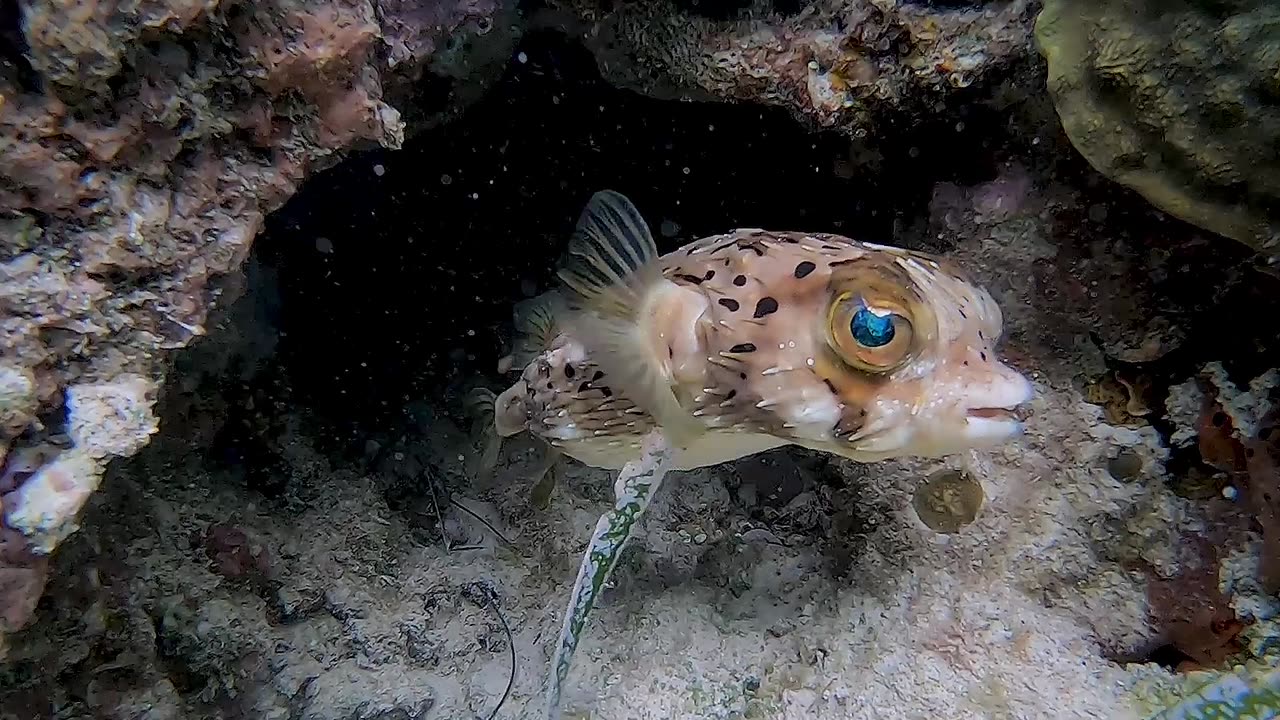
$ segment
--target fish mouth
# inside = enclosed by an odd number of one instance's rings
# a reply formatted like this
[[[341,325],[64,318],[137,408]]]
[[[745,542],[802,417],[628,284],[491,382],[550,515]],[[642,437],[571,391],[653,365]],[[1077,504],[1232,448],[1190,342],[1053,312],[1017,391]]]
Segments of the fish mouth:
[[[966,411],[965,423],[969,434],[976,444],[997,443],[1014,436],[1020,435],[1024,432],[1026,419],[1029,415],[1028,408],[1015,406],[1016,407],[991,407],[971,408]]]
[[[1005,421],[1019,423],[1025,421],[1029,414],[1027,408],[1017,407],[984,407],[982,408],[971,408],[966,411],[966,416],[971,419]]]

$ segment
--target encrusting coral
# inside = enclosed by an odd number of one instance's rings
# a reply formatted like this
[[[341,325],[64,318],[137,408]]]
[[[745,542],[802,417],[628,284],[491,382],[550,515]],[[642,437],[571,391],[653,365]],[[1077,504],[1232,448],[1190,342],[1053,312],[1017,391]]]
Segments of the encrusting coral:
[[[755,4],[739,18],[721,20],[693,15],[661,0],[621,3],[604,10],[593,0],[556,0],[550,5],[568,13],[548,13],[546,23],[580,29],[584,44],[593,51],[603,75],[614,84],[663,98],[677,97],[754,102],[785,107],[804,122],[863,138],[878,134],[885,119],[901,114],[933,115],[938,104],[956,92],[980,82],[1034,52],[1031,34],[1034,4],[1025,0],[1004,0],[973,6],[869,0],[819,0],[790,15]]]
[[[1048,64],[1048,86],[1066,132],[1077,149],[1100,173],[1135,190],[1166,213],[1280,257],[1280,96],[1280,6],[1270,0],[1211,2],[1204,0],[1047,0],[1036,22],[1036,37]]]

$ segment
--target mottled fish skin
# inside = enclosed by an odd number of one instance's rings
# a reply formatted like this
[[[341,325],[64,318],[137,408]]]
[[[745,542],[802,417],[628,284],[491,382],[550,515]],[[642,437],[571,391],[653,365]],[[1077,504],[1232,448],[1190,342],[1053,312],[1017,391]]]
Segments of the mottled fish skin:
[[[999,443],[1020,431],[1019,422],[1006,413],[1029,400],[1033,389],[1023,376],[998,360],[993,349],[1002,332],[1002,314],[991,296],[953,264],[936,256],[856,241],[837,235],[743,229],[698,240],[661,258],[663,274],[670,282],[645,329],[653,345],[668,357],[663,369],[681,405],[709,430],[681,453],[676,466],[685,469],[717,464],[790,443],[864,462],[907,455],[935,457]],[[653,418],[609,384],[609,378],[593,365],[584,344],[561,330],[524,369],[518,382],[498,398],[497,428],[505,436],[527,429],[587,465],[616,469],[637,456],[641,436],[653,427]],[[842,293],[868,297],[868,304],[887,298],[908,316],[914,338],[909,359],[885,373],[854,368],[829,339],[831,303]]]

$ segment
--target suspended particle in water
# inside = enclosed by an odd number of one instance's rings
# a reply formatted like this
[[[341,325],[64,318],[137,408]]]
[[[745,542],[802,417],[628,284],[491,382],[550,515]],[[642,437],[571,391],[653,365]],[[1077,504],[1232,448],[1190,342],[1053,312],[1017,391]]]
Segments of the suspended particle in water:
[[[451,185],[453,181],[452,177],[448,174],[442,174],[440,181],[442,185]]]
[[[384,176],[385,172],[385,167],[380,164],[375,164],[372,169],[375,175],[379,177]]]
[[[329,238],[322,236],[315,237],[315,244],[316,250],[324,254],[330,254],[334,252],[334,246],[332,242]]]

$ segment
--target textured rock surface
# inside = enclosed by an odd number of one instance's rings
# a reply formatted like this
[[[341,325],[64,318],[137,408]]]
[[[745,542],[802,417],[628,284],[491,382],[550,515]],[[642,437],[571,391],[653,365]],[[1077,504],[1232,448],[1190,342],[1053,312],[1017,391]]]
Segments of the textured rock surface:
[[[930,115],[955,92],[996,75],[1010,64],[1035,52],[1030,33],[1036,5],[1028,0],[1001,0],[979,4],[919,3],[890,0],[818,0],[789,15],[756,4],[744,10],[742,19],[720,20],[694,15],[660,0],[617,3],[607,10],[590,0],[555,0],[550,4],[569,10],[572,20],[553,14],[547,20],[577,27],[596,56],[603,75],[613,83],[659,97],[750,101],[787,107],[799,118],[816,126],[838,128],[860,138],[873,134],[887,121],[915,114]]]
[[[1280,7],[1269,0],[1236,0],[1229,2],[1146,0],[1048,0],[1036,24],[1037,38],[1049,65],[1048,84],[1068,135],[1081,153],[1098,171],[1133,189],[1170,214],[1280,258],[1280,21]]]
[[[97,481],[103,460],[136,452],[156,428],[150,413],[156,394],[142,387],[163,377],[167,354],[204,332],[209,310],[231,289],[265,216],[293,193],[303,178],[337,159],[343,148],[366,143],[398,148],[406,130],[399,112],[384,100],[386,83],[405,89],[422,76],[427,61],[440,61],[457,80],[472,66],[468,46],[451,44],[493,30],[492,17],[505,11],[500,0],[456,2],[364,1],[226,3],[188,0],[130,3],[50,1],[0,7],[0,357],[0,460],[18,437],[21,446],[69,433],[75,462],[59,466],[60,483],[44,476],[40,492],[3,487],[5,516],[47,552]],[[0,582],[0,606],[6,609],[0,632],[21,625],[32,598],[15,596],[33,583]],[[0,573],[23,572],[42,565],[7,528]],[[13,482],[42,475],[8,473]]]

